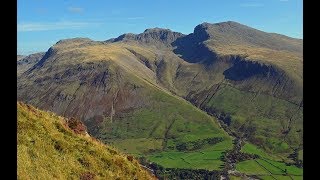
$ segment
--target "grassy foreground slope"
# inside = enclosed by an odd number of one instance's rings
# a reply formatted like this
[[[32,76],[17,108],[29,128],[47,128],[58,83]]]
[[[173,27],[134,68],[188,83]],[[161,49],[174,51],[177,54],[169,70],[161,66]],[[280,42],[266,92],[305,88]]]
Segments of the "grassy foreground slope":
[[[146,170],[141,167],[136,160],[131,157],[120,153],[113,148],[104,145],[88,136],[77,134],[67,127],[65,118],[56,115],[50,112],[41,111],[31,106],[18,102],[17,116],[18,118],[17,136],[18,146],[18,179],[101,179],[155,179]]]

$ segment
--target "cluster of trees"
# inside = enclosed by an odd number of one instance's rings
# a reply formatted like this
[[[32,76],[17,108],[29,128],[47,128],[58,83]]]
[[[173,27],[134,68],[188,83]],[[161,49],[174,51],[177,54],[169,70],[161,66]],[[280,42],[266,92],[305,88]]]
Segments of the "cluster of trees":
[[[214,137],[212,138],[208,138],[200,140],[190,142],[186,142],[180,143],[176,145],[176,149],[179,151],[191,151],[200,149],[204,146],[208,144],[213,145],[223,141],[223,138],[221,137]]]
[[[227,152],[223,154],[222,160],[228,164],[232,163],[236,163],[247,160],[260,158],[260,156],[255,154],[250,154],[241,152],[241,148],[243,143],[244,142],[239,139],[235,139],[234,143],[235,145],[233,149],[228,151],[225,151]]]
[[[294,161],[294,164],[292,165],[294,165],[300,168],[303,168],[303,161],[298,158],[299,153],[299,149],[298,148],[294,149],[294,152],[287,157],[290,158]],[[287,164],[287,165],[291,165],[292,164]]]
[[[169,168],[165,168],[162,166],[155,163],[150,162],[143,156],[138,159],[140,164],[141,164],[148,170],[152,172],[155,176],[161,180],[168,179],[178,179],[176,180],[183,179],[203,179],[212,180],[221,179],[219,178],[222,173],[221,171],[212,171],[201,169],[189,169]]]
[[[203,110],[207,112],[209,114],[215,117],[219,120],[221,121],[228,126],[230,126],[232,121],[231,115],[228,113],[226,113],[222,111],[216,109],[212,107],[203,107]]]
[[[260,156],[255,154],[251,154],[240,152],[241,151],[229,150],[231,151],[227,151],[222,158],[223,161],[227,161],[225,160],[229,159],[231,163],[237,163],[243,161],[252,159],[256,159],[260,158]]]
[[[256,130],[257,132],[256,125],[251,121],[253,120],[248,119],[247,118],[246,123],[245,123],[240,127],[238,131],[242,134],[243,137],[247,139],[251,142],[253,142],[255,140]]]
[[[160,179],[198,179],[217,180],[219,179],[220,173],[217,171],[200,170],[182,169],[166,169],[164,173],[159,174],[155,175]]]
[[[148,166],[152,169],[153,169],[156,176],[157,177],[161,180],[164,179],[203,179],[214,180],[219,179],[220,173],[222,172],[216,171],[212,171],[200,169],[196,170],[191,169],[187,169],[169,168],[165,168],[161,166],[154,163],[152,163]]]

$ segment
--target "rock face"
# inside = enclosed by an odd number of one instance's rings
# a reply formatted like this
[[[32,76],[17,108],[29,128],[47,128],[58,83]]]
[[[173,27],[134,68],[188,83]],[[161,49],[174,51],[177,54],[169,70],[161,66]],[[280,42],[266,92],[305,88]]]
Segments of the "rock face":
[[[17,73],[18,77],[20,75],[41,60],[45,53],[43,52],[39,52],[41,53],[37,53],[26,56],[19,56],[18,54],[17,61]]]
[[[302,40],[271,33],[266,33],[235,22],[224,22],[215,24],[203,23],[195,27],[194,32],[187,35],[160,28],[148,29],[140,34],[125,34],[113,39],[102,42],[96,42],[89,39],[81,38],[60,41],[48,50],[41,60],[27,70],[18,80],[18,100],[67,116],[73,116],[83,121],[88,127],[89,131],[98,136],[105,133],[115,138],[126,138],[124,134],[131,136],[135,130],[131,122],[141,122],[141,118],[136,115],[147,110],[159,114],[150,116],[152,120],[165,124],[163,130],[170,125],[177,115],[168,115],[166,122],[155,120],[163,111],[177,113],[187,121],[193,121],[182,112],[174,112],[166,107],[178,103],[181,97],[189,101],[199,108],[219,117],[228,114],[231,119],[230,128],[236,131],[240,127],[244,127],[240,133],[250,134],[249,140],[275,153],[283,153],[291,150],[281,147],[299,147],[302,142],[302,114],[303,107],[302,88]],[[145,129],[146,134],[140,133],[139,138],[144,138],[155,135]],[[169,104],[159,100],[169,94],[174,100],[166,100]],[[156,138],[163,137],[165,133],[161,133]],[[287,145],[278,147],[282,142]]]
[[[170,47],[172,42],[173,42],[179,38],[184,36],[186,36],[181,33],[177,32],[174,32],[168,29],[158,28],[150,28],[152,29],[147,29],[142,33],[136,35],[131,33],[125,34],[122,35],[117,38],[116,38],[111,42],[117,42],[122,41],[126,42],[127,41],[136,41],[142,43],[149,44],[153,45],[157,47]]]
[[[17,61],[18,61],[26,56],[21,55],[17,55]]]

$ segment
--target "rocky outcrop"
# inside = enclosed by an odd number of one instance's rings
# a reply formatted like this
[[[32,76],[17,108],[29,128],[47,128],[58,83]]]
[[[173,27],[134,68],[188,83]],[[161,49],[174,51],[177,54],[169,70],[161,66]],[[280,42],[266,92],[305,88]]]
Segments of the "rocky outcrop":
[[[150,28],[152,29],[147,29],[142,33],[135,35],[137,34],[127,33],[129,34],[124,34],[113,40],[112,41],[112,42],[116,42],[123,41],[123,42],[130,41],[137,41],[143,43],[154,45],[157,47],[170,47],[172,42],[173,42],[179,38],[185,36],[182,33],[174,32],[168,29],[158,28]]]
[[[17,55],[17,61],[18,61],[26,56],[22,55]]]

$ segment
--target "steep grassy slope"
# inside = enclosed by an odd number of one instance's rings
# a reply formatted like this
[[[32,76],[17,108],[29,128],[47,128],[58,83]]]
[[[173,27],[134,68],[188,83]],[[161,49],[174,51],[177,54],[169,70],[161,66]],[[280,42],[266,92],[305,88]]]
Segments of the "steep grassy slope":
[[[19,102],[17,105],[17,115],[18,119],[17,136],[18,179],[155,179],[146,170],[141,167],[136,160],[129,156],[120,153],[113,148],[104,145],[98,141],[93,139],[89,136],[77,134],[67,126],[66,119],[49,112],[42,111],[28,105]]]

